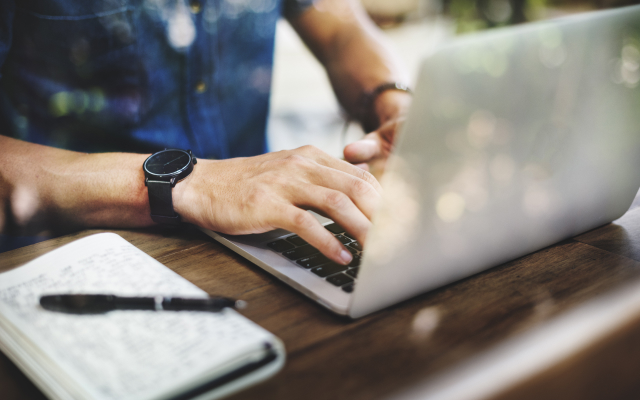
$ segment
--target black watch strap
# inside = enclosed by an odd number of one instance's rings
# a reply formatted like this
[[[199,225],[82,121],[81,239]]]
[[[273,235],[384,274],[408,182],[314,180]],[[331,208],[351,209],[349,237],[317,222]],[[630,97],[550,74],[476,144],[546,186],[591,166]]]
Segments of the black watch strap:
[[[172,193],[172,184],[168,181],[157,181],[148,179],[146,183],[148,189],[151,217],[154,222],[162,224],[175,225],[180,225],[180,216],[173,210]]]

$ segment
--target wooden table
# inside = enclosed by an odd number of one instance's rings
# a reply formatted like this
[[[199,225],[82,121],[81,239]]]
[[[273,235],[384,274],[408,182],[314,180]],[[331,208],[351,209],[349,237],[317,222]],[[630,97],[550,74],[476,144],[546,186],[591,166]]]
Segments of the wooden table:
[[[162,263],[209,293],[242,298],[249,302],[245,315],[281,338],[286,345],[288,358],[284,369],[272,379],[237,394],[231,399],[374,399],[391,397],[456,368],[511,339],[556,320],[582,304],[597,301],[601,295],[614,292],[640,278],[640,201],[638,197],[629,212],[615,222],[516,260],[355,321],[335,316],[193,228],[180,231],[142,230],[118,230],[114,231]],[[639,318],[612,328],[606,336],[546,369],[502,390],[495,399],[616,399],[640,397],[640,322]],[[42,394],[4,355],[0,354],[0,396],[1,400],[45,398]],[[89,230],[0,254],[0,271],[8,270],[75,239],[103,231]]]

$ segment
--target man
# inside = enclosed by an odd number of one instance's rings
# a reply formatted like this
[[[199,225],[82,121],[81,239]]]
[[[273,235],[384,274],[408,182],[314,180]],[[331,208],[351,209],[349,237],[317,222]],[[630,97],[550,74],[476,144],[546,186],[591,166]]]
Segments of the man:
[[[210,0],[206,1],[118,0],[97,1],[75,0],[4,0],[0,6],[0,54],[2,95],[0,133],[24,140],[0,136],[0,200],[5,211],[0,220],[4,232],[36,232],[57,227],[140,227],[153,225],[142,165],[149,153],[166,148],[191,148],[199,159],[192,173],[172,188],[173,208],[183,221],[230,234],[258,233],[281,227],[294,232],[337,263],[349,264],[352,255],[304,209],[316,210],[337,221],[364,244],[381,188],[364,164],[388,156],[398,123],[409,104],[409,94],[388,83],[403,81],[405,77],[379,39],[379,34],[355,0],[282,0]],[[325,67],[340,102],[349,113],[377,130],[345,148],[345,161],[337,160],[312,147],[266,154],[265,128],[275,25],[281,11]]]

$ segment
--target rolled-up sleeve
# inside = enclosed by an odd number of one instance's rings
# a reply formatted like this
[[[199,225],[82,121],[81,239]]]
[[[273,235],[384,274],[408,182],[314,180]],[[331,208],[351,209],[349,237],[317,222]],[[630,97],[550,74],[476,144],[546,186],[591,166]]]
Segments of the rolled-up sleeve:
[[[314,4],[315,0],[284,0],[283,9],[283,15],[288,19],[295,17],[301,14],[312,5]]]
[[[15,0],[1,0],[0,3],[0,80],[2,77],[2,66],[3,66],[11,46],[13,21],[15,12]]]

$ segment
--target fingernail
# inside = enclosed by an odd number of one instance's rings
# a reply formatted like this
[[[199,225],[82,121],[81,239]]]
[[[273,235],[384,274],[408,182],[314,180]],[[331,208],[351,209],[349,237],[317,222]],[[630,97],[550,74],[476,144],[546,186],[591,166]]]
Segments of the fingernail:
[[[343,262],[344,266],[345,265],[349,264],[352,260],[353,258],[351,253],[345,250],[342,250],[340,254],[340,257]]]

